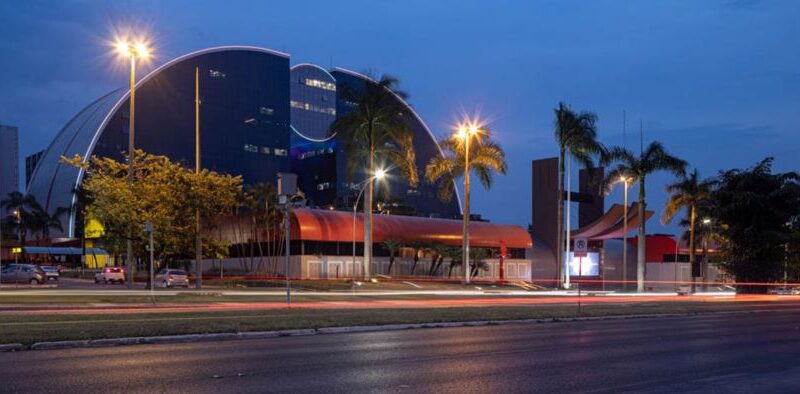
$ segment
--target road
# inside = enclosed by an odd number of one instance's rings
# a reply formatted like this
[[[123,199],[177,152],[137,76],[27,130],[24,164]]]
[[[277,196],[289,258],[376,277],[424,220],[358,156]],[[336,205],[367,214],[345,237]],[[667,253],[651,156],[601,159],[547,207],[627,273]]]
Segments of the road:
[[[0,354],[0,391],[9,392],[343,392],[655,392],[800,392],[800,311],[635,319],[414,330],[293,337],[240,341],[23,352]]]

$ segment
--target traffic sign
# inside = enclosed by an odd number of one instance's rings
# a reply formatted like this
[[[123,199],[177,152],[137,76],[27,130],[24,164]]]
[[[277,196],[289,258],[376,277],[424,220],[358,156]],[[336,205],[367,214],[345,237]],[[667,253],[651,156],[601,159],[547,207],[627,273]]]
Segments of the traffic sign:
[[[583,257],[587,256],[588,252],[588,239],[584,238],[576,238],[574,242],[574,257]]]

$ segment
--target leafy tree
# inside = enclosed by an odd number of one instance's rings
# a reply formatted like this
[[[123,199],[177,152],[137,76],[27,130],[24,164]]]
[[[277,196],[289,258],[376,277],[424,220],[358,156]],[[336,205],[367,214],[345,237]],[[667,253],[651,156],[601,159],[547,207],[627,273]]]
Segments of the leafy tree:
[[[666,186],[666,190],[670,195],[664,209],[662,217],[662,223],[666,224],[672,221],[672,220],[678,212],[685,209],[688,215],[689,249],[689,260],[690,266],[694,267],[696,258],[695,235],[698,210],[700,204],[707,200],[710,196],[713,182],[710,180],[700,180],[697,170],[695,168],[690,174],[680,174],[679,179],[675,182]],[[692,291],[695,291],[694,277],[693,275],[692,286]]]
[[[554,128],[554,136],[559,148],[559,156],[557,210],[557,244],[555,248],[557,265],[558,282],[563,284],[566,274],[564,268],[564,250],[565,236],[564,213],[566,181],[565,176],[565,166],[567,154],[587,168],[591,168],[593,164],[592,157],[604,155],[605,148],[597,141],[596,114],[587,111],[575,112],[565,102],[560,102],[554,110],[555,115]]]
[[[369,278],[369,268],[372,258],[372,213],[374,202],[374,184],[371,180],[380,165],[390,165],[398,170],[401,176],[408,180],[410,185],[416,186],[418,179],[413,142],[413,131],[407,126],[405,108],[399,100],[406,97],[405,93],[398,90],[399,81],[393,77],[385,75],[378,80],[367,82],[361,92],[348,89],[342,91],[345,100],[357,104],[356,108],[340,117],[331,125],[331,131],[337,134],[339,141],[347,141],[346,154],[348,176],[352,181],[357,173],[364,172],[368,181],[364,198],[364,211],[365,249],[364,269],[365,277]]]
[[[87,176],[82,186],[89,196],[90,204],[86,207],[87,215],[101,222],[104,227],[103,242],[116,257],[124,252],[127,239],[128,229],[132,228],[132,239],[136,251],[143,253],[147,239],[143,224],[150,221],[154,228],[155,254],[162,265],[173,260],[192,256],[196,238],[195,211],[199,210],[203,226],[204,254],[217,253],[219,245],[211,240],[208,233],[224,215],[232,211],[241,188],[241,178],[222,174],[207,170],[196,172],[171,161],[166,156],[152,155],[137,149],[134,155],[136,171],[133,184],[127,181],[128,164],[109,158],[92,157],[87,163],[79,156],[61,159],[65,162],[85,169]]]
[[[766,282],[779,280],[782,276],[784,267],[788,262],[787,253],[797,241],[797,221],[800,216],[800,176],[797,172],[772,173],[772,158],[767,158],[747,170],[735,169],[720,172],[717,181],[717,187],[711,195],[711,212],[721,234],[727,242],[722,247],[723,257],[721,267],[736,277],[737,282]],[[762,286],[746,286],[741,290],[752,292],[763,292],[767,289]]]
[[[615,147],[608,150],[607,154],[603,159],[604,164],[617,162],[616,167],[607,173],[603,183],[605,187],[609,188],[623,176],[631,183],[637,182],[639,186],[638,201],[638,214],[640,218],[645,218],[646,200],[645,186],[647,176],[658,171],[668,171],[678,175],[684,174],[686,162],[669,154],[660,142],[651,142],[638,156],[630,151],[621,147]],[[644,288],[646,244],[645,239],[646,235],[645,220],[641,220],[638,233],[637,260],[637,291],[642,292]]]

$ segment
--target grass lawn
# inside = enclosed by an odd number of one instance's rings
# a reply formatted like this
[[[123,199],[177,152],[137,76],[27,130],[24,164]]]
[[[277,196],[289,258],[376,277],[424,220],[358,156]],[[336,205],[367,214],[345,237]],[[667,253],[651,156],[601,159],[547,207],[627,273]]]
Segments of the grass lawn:
[[[0,343],[20,343],[27,345],[37,342],[50,341],[187,334],[281,330],[285,329],[414,323],[486,320],[510,320],[544,318],[575,317],[577,313],[575,306],[553,305],[532,306],[467,307],[395,309],[297,309],[187,312],[159,313],[148,312],[125,314],[46,315],[0,315]],[[649,303],[645,304],[605,305],[590,305],[583,308],[582,316],[600,316],[642,314],[685,313],[701,313],[747,309],[746,303],[727,304],[723,303],[677,303],[663,304]]]

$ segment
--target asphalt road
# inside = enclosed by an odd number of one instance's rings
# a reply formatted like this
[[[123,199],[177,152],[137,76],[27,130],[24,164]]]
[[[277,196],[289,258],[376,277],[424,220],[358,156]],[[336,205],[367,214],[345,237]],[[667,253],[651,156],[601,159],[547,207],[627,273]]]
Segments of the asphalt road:
[[[279,338],[259,340],[48,351],[30,351],[0,354],[0,391],[5,392],[350,392],[548,392],[800,392],[800,311],[713,315],[672,318],[656,318],[415,330]]]

